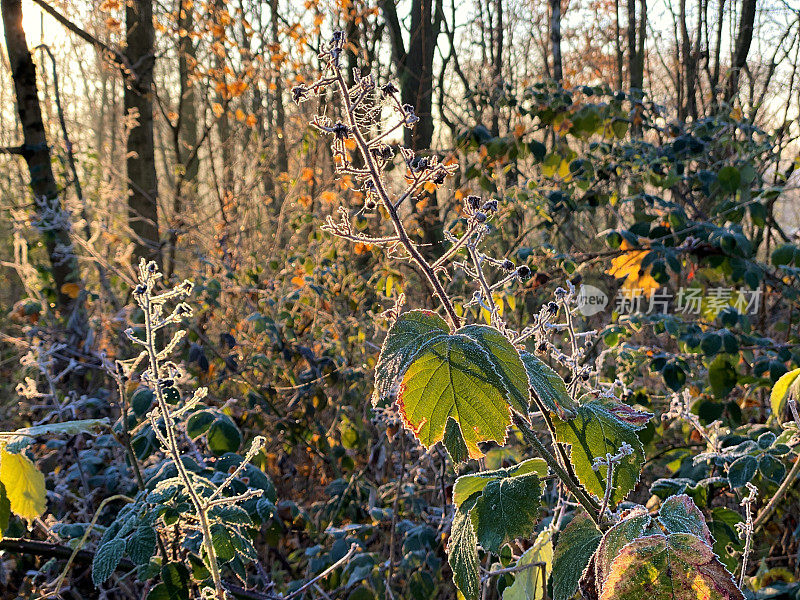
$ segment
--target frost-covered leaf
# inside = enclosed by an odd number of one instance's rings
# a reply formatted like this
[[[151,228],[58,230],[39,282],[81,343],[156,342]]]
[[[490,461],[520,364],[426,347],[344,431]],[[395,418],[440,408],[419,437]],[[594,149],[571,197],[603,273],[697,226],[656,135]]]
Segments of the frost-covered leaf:
[[[678,495],[667,498],[662,505],[659,511],[659,520],[669,533],[691,533],[709,545],[713,544],[711,534],[702,513],[691,498],[687,495]]]
[[[423,310],[412,310],[399,316],[387,334],[375,370],[376,376],[375,391],[373,397],[373,404],[392,401],[402,375],[411,363],[414,357],[428,341],[439,336],[448,335],[450,330],[446,322],[434,312]]]
[[[595,554],[594,567],[595,571],[594,578],[597,588],[597,594],[601,593],[603,583],[607,577],[612,563],[624,546],[636,539],[643,536],[651,526],[651,518],[646,508],[640,506],[633,510],[622,520],[604,534]]]
[[[557,414],[563,419],[570,418],[574,416],[577,405],[568,392],[564,381],[559,374],[531,353],[523,352],[521,356],[527,372],[531,388],[536,397],[551,411]]]
[[[508,393],[489,355],[470,337],[456,334],[441,337],[427,344],[406,371],[397,395],[397,401],[402,421],[427,449],[443,439],[447,419],[452,418],[458,423],[461,435],[471,458],[483,457],[477,443],[491,440],[503,444],[511,421],[510,407],[507,401]]]
[[[376,369],[376,387],[374,403],[396,400],[403,422],[427,448],[443,440],[452,459],[459,461],[467,457],[477,458],[482,456],[478,443],[491,440],[503,443],[510,423],[510,404],[523,414],[527,414],[528,400],[528,378],[518,352],[500,332],[489,326],[467,326],[451,335],[445,322],[435,312],[413,311],[400,316],[388,333]]]
[[[456,479],[453,490],[453,500],[456,506],[460,506],[475,493],[483,491],[487,484],[492,481],[526,474],[535,473],[540,477],[544,477],[548,471],[546,462],[539,458],[531,458],[511,467],[464,475]]]
[[[464,507],[456,510],[451,527],[450,535],[447,547],[448,561],[453,573],[453,580],[459,590],[466,600],[476,600],[479,595],[480,584],[477,545],[477,540],[469,514],[472,502],[468,502]]]
[[[94,433],[109,426],[109,418],[102,418],[100,419],[91,419],[77,420],[33,426],[16,430],[12,432],[0,432],[0,438],[4,443],[13,444],[22,444],[26,445],[32,443],[34,438],[42,436],[57,436],[61,435],[70,436],[77,435],[83,433]]]
[[[552,578],[553,584],[553,600],[570,600],[578,589],[578,584],[602,538],[602,534],[595,526],[591,519],[584,511],[576,515],[564,529],[558,538],[554,553]]]
[[[553,419],[558,441],[571,445],[570,459],[580,482],[590,492],[600,499],[605,493],[608,467],[602,466],[596,471],[591,467],[595,457],[604,457],[607,453],[616,454],[625,442],[633,448],[632,454],[624,457],[614,470],[613,492],[611,498],[612,505],[621,502],[634,487],[638,481],[641,468],[644,462],[644,449],[636,433],[637,427],[617,416],[614,411],[617,403],[611,403],[598,400],[593,400],[576,408],[576,418],[567,421]]]
[[[503,591],[502,600],[543,600],[545,596],[548,575],[552,568],[553,554],[552,533],[549,528],[539,533],[532,547],[525,551],[516,564],[517,569],[530,564],[541,565],[543,566],[534,566],[518,572],[515,577],[514,583]]]
[[[731,575],[719,561],[709,546],[696,536],[684,532],[669,535],[657,534],[637,539],[625,546],[611,564],[609,575],[603,586],[601,600],[640,600],[644,598],[669,598],[675,600],[743,600],[744,596],[734,583]]]
[[[139,525],[128,539],[126,545],[126,551],[135,565],[147,564],[155,552],[157,540],[157,535],[155,530],[152,526],[146,525]]]
[[[529,389],[530,385],[528,375],[519,353],[505,336],[495,328],[483,325],[469,325],[457,330],[459,334],[466,335],[476,341],[487,354],[491,356],[496,369],[504,381],[508,392],[508,401],[520,414],[527,415],[530,403]]]
[[[31,521],[41,516],[46,509],[46,492],[44,475],[40,472],[33,462],[23,454],[14,454],[7,452],[4,447],[0,452],[0,483],[4,484],[11,511],[22,518]]]
[[[756,472],[758,465],[756,458],[752,456],[746,455],[740,457],[730,464],[728,471],[728,477],[731,487],[736,488],[742,487],[753,478]]]
[[[498,554],[502,545],[519,537],[530,537],[538,519],[541,490],[541,484],[536,473],[522,475],[492,480],[487,483],[470,514],[478,542],[485,549]]]
[[[98,586],[109,578],[115,570],[123,556],[126,546],[126,541],[123,539],[112,539],[112,540],[100,546],[94,556],[92,567],[92,579],[94,584]]]

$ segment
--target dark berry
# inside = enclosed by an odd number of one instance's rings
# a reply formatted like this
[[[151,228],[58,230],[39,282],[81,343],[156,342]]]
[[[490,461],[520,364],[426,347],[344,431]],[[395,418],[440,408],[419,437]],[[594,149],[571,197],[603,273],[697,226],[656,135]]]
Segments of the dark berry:
[[[511,261],[509,259],[505,259],[502,264],[502,268],[507,271],[511,271],[515,269],[515,264]]]
[[[481,199],[479,196],[475,196],[471,195],[472,196],[467,196],[466,201],[468,206],[473,210],[477,210],[480,205]]]
[[[526,265],[522,265],[517,268],[517,275],[522,281],[526,281],[531,278],[532,273],[530,268]]]
[[[486,221],[486,217],[487,218],[485,214],[481,212],[477,212],[474,217],[475,219],[478,223],[482,223]]]

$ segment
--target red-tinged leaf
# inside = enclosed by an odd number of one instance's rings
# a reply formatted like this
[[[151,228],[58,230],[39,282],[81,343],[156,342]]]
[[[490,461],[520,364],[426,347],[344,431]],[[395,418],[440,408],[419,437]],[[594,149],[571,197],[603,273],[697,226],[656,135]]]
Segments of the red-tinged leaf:
[[[603,585],[600,600],[632,600],[668,598],[672,600],[743,600],[744,596],[734,582],[731,575],[719,561],[709,546],[698,537],[685,533],[652,535],[638,539],[625,546],[611,564],[609,575]]]

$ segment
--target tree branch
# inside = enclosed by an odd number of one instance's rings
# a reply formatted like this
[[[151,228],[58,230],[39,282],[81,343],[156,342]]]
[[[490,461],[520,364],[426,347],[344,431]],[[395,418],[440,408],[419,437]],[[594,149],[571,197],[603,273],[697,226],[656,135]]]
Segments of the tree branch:
[[[83,40],[101,51],[112,62],[119,68],[125,78],[135,80],[136,76],[125,56],[121,53],[106,44],[74,23],[44,0],[32,0],[40,7],[69,31],[73,33]]]

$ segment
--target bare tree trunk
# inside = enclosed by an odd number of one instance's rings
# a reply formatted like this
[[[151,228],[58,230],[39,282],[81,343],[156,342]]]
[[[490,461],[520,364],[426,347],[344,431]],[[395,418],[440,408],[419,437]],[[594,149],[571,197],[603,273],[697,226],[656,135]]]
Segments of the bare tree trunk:
[[[419,120],[412,129],[404,129],[404,140],[406,145],[417,151],[427,151],[431,146],[434,129],[432,114],[434,72],[433,63],[436,40],[440,32],[443,13],[442,0],[412,0],[410,36],[407,50],[404,42],[394,0],[382,0],[380,4],[387,22],[391,39],[393,60],[399,72],[401,88],[400,92],[403,103],[413,105]],[[423,243],[428,244],[434,254],[440,252],[444,235],[436,195],[431,194],[420,216],[424,233]]]
[[[620,17],[620,0],[615,0],[615,42],[616,64],[617,86],[620,90],[624,88],[624,80],[623,63],[624,59],[620,36],[621,36]]]
[[[560,0],[550,0],[551,17],[550,24],[550,32],[551,50],[553,58],[553,79],[560,83],[563,79],[563,70],[561,46],[561,4]]]
[[[627,15],[628,25],[627,30],[628,52],[628,75],[630,88],[633,86],[634,73],[636,69],[636,0],[627,0]]]
[[[189,76],[196,63],[195,47],[191,36],[194,26],[194,11],[190,2],[181,1],[178,16],[179,39],[178,44],[178,71],[179,79],[178,124],[176,147],[176,159],[183,172],[177,179],[172,210],[173,223],[169,238],[169,260],[164,269],[165,274],[168,278],[174,273],[179,233],[185,225],[182,214],[187,204],[192,208],[196,201],[198,168],[200,163],[197,159],[198,127],[196,95]]]
[[[126,41],[125,56],[132,72],[124,91],[124,110],[127,115],[137,114],[137,124],[128,132],[127,145],[127,175],[129,188],[128,209],[129,224],[135,236],[136,254],[151,260],[160,260],[161,253],[157,209],[158,191],[154,147],[153,99],[152,90],[155,55],[155,41],[152,0],[129,0],[126,6]]]
[[[718,88],[720,77],[720,63],[722,40],[722,35],[725,10],[725,0],[719,0],[716,28],[716,35],[713,64],[713,69],[711,77],[711,82],[712,105],[716,104],[716,100],[719,92]]]
[[[504,42],[503,7],[502,5],[504,0],[496,0],[496,5],[497,19],[495,29],[494,42],[493,71],[492,69],[493,81],[493,87],[497,92],[499,97],[503,92],[502,66],[503,60]],[[492,115],[492,133],[495,137],[500,135],[499,127],[500,113],[499,101],[493,106]]]
[[[691,64],[691,47],[688,30],[687,23],[686,0],[680,0],[679,24],[680,32],[680,58],[679,67],[684,74],[684,83],[685,87],[684,96],[684,101],[678,108],[678,119],[682,121],[690,114],[693,97],[689,95],[691,92],[693,96],[693,86]]]
[[[46,136],[38,95],[35,66],[28,48],[22,23],[22,9],[21,0],[3,0],[0,4],[11,74],[13,79],[17,103],[17,109],[23,133],[23,145],[14,151],[23,157],[27,164],[38,217],[37,227],[42,233],[50,262],[57,295],[57,305],[60,315],[66,322],[71,341],[77,345],[87,340],[89,330],[85,309],[79,267],[70,234],[71,228],[70,216],[61,205],[56,181],[52,170],[50,149]],[[68,284],[78,285],[78,293],[73,293]]]
[[[740,73],[745,66],[750,47],[752,41],[756,8],[756,0],[743,0],[738,32],[734,50],[732,67],[730,71],[726,88],[724,98],[727,103],[731,102],[738,91],[739,87],[739,79]]]
[[[288,171],[288,154],[285,137],[285,110],[283,102],[283,91],[284,87],[282,78],[279,72],[275,76],[274,106],[275,110],[276,146],[276,168],[278,173],[282,173]],[[272,39],[272,44],[279,44],[279,0],[270,0],[271,19],[270,23]]]
[[[639,0],[640,11],[638,26],[637,45],[635,65],[632,75],[631,87],[636,89],[643,90],[644,84],[645,49],[647,22],[647,0]]]

